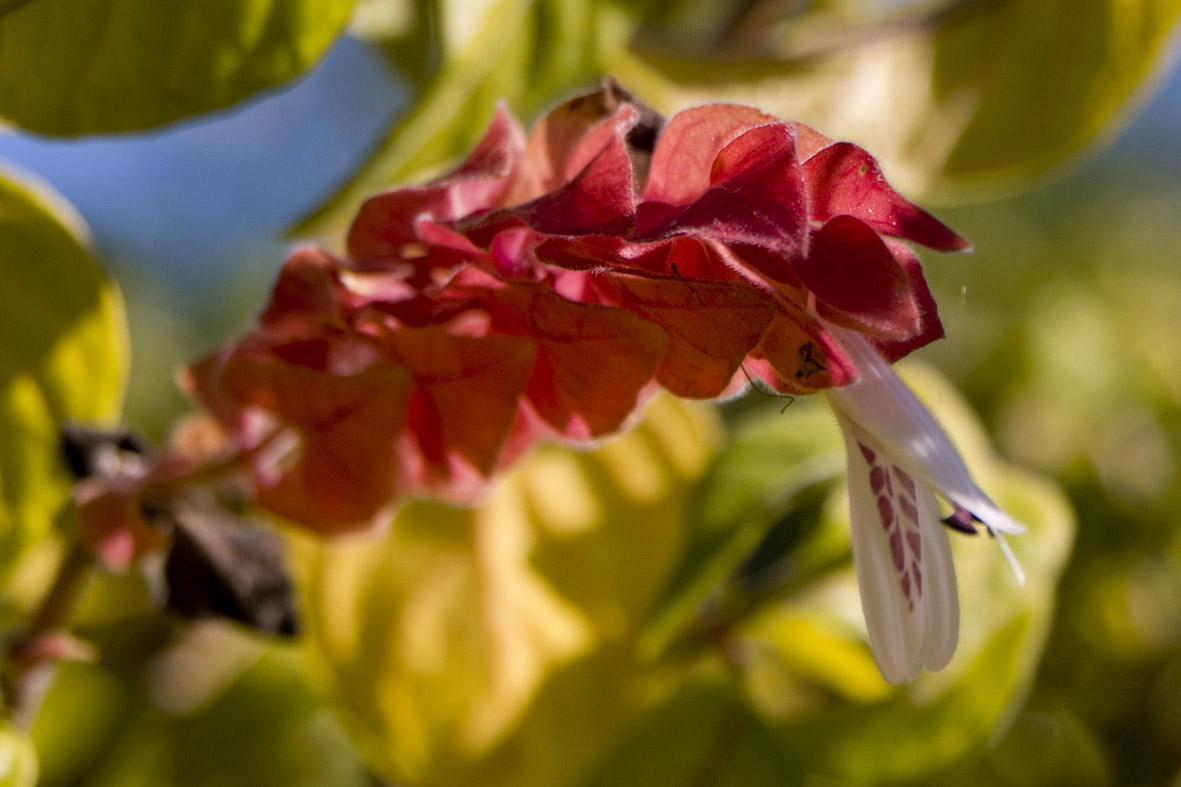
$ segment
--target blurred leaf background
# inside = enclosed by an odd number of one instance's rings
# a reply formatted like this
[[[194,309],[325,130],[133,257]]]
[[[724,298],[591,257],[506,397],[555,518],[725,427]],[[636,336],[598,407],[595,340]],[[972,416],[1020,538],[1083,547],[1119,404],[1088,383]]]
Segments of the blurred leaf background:
[[[814,2],[493,0],[220,1],[216,26],[186,1],[150,17],[102,0],[85,0],[85,25],[64,0],[0,4],[0,115],[25,130],[0,138],[0,155],[50,181],[93,227],[95,257],[125,293],[132,342],[126,418],[158,440],[186,406],[170,380],[175,368],[246,325],[263,299],[292,227],[331,242],[362,195],[392,182],[429,176],[471,143],[502,98],[528,123],[549,104],[612,73],[661,112],[712,99],[750,102],[861,144],[882,159],[887,176],[976,244],[972,256],[924,259],[949,335],[904,368],[965,450],[982,483],[1032,529],[1015,543],[1031,582],[1017,589],[991,543],[956,539],[965,625],[960,652],[947,670],[899,690],[881,682],[866,648],[848,555],[839,438],[823,406],[749,396],[718,408],[657,400],[640,427],[588,454],[544,447],[508,477],[485,507],[463,512],[424,502],[405,506],[387,536],[323,544],[292,537],[309,634],[295,645],[268,643],[222,623],[183,626],[159,615],[138,575],[96,577],[74,622],[102,653],[97,663],[63,666],[31,731],[43,785],[362,785],[895,784],[1038,785],[1181,785],[1181,338],[1175,313],[1181,302],[1181,79],[1176,74],[1177,0],[818,0]],[[69,526],[50,527],[66,491],[44,442],[61,419],[117,413],[124,351],[118,293],[98,272],[69,211],[25,181],[5,188],[3,210],[3,426],[0,626],[14,628],[45,587]],[[30,785],[29,734],[8,722],[0,730],[0,761],[12,751],[6,784]],[[29,292],[50,293],[67,317],[15,319]],[[49,65],[21,46],[33,32],[69,56]]]

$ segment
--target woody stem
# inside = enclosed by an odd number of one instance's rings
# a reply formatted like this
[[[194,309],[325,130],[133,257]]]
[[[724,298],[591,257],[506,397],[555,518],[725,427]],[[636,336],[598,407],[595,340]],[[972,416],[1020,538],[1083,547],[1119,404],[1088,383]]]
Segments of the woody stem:
[[[27,628],[4,648],[2,655],[3,695],[5,705],[18,722],[27,724],[35,713],[40,698],[39,683],[34,676],[45,663],[36,658],[34,651],[40,638],[65,626],[86,586],[94,560],[89,547],[75,542],[66,554],[48,591],[31,617]]]

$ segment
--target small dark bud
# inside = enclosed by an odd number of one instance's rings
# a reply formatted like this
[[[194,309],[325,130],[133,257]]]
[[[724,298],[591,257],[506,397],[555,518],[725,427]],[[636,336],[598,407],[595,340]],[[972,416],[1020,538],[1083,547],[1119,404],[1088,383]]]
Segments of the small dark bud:
[[[69,469],[77,481],[97,476],[112,477],[119,474],[131,461],[139,465],[150,450],[145,442],[135,435],[125,430],[108,431],[68,423],[62,428],[61,441],[61,452]]]
[[[294,636],[298,631],[294,586],[286,568],[284,544],[277,534],[226,512],[209,496],[191,493],[172,503],[170,512],[173,528],[173,541],[165,562],[164,573],[167,590],[166,607],[187,619],[226,617],[268,634]]]

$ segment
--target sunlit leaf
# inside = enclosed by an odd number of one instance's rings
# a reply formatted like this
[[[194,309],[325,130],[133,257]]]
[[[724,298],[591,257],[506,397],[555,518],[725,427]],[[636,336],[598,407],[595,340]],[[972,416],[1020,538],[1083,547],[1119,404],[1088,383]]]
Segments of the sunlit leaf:
[[[1178,0],[1088,0],[1084,2],[1002,2],[996,10],[960,24],[948,24],[935,38],[933,95],[936,101],[954,102],[964,91],[978,92],[971,121],[964,127],[933,185],[938,188],[1034,173],[1058,162],[1075,151],[1098,143],[1127,122],[1140,97],[1174,65],[1177,55],[1171,46],[1181,9]]]
[[[2,574],[27,546],[47,533],[69,490],[59,446],[61,425],[68,420],[109,422],[119,413],[128,358],[122,302],[116,290],[96,266],[87,249],[85,232],[72,210],[44,186],[0,178],[0,377],[0,568]]]
[[[37,753],[27,733],[9,721],[0,719],[0,787],[34,787],[37,783],[38,768]]]
[[[425,501],[404,505],[388,534],[301,544],[297,554],[307,576],[307,627],[371,763],[399,783],[449,785],[570,785],[603,754],[613,736],[640,708],[634,641],[636,630],[681,549],[690,490],[707,463],[717,430],[708,409],[664,398],[652,401],[640,426],[588,453],[543,446],[502,482],[487,503],[474,510],[460,510]]]
[[[735,100],[810,124],[828,135],[861,143],[880,159],[889,178],[907,192],[928,198],[959,199],[1018,185],[1113,135],[1176,57],[1171,46],[1181,5],[1178,0],[981,0],[977,2],[881,3],[867,1],[850,3],[784,4],[778,14],[771,3],[751,3],[745,14],[739,9],[705,37],[691,26],[649,27],[636,53],[620,51],[610,64],[618,78],[658,109],[665,111],[705,101]],[[692,19],[702,2],[680,3],[683,17]]]
[[[616,15],[601,2],[570,2],[566,0],[494,0],[417,3],[409,47],[439,64],[436,70],[407,72],[407,76],[424,80],[414,87],[418,95],[413,109],[404,116],[367,164],[322,207],[301,222],[297,232],[342,230],[364,198],[395,183],[417,175],[467,151],[487,124],[498,101],[506,101],[515,112],[528,119],[555,100],[578,88],[593,86],[600,76],[596,59],[604,28],[611,30]],[[428,31],[433,34],[429,48],[423,43]],[[400,46],[401,37],[395,37],[389,46]]]
[[[297,76],[315,62],[333,42],[347,20],[353,0],[180,0],[162,3],[151,0],[30,0],[0,17],[0,117],[36,133],[65,135],[132,131],[160,125],[227,106]]]

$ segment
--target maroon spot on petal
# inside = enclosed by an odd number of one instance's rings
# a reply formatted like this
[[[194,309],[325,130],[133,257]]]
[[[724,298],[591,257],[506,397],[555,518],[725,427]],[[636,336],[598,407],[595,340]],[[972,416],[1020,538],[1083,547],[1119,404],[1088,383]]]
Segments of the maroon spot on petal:
[[[918,532],[911,530],[906,532],[906,537],[907,543],[910,547],[912,553],[917,561],[922,559],[921,548],[921,539]]]
[[[900,572],[904,571],[905,562],[905,558],[902,540],[900,532],[896,530],[891,535],[889,541],[891,552],[892,561],[896,569]]]
[[[888,479],[885,470],[880,466],[875,465],[872,469],[870,475],[870,482],[872,491],[876,494],[880,494],[886,485]]]
[[[918,524],[918,513],[915,505],[911,498],[903,497],[898,500],[902,513],[906,520],[916,525]]]
[[[915,580],[917,594],[921,596],[922,594],[922,576],[920,568],[917,563],[912,563],[911,567]]]
[[[893,467],[893,471],[896,477],[903,486],[909,493],[911,497],[915,497],[916,493],[915,482],[906,472],[895,466]]]
[[[874,465],[876,460],[876,453],[863,444],[859,442],[857,444],[866,462],[871,465]]]
[[[908,573],[903,573],[901,580],[901,586],[905,596],[909,599],[911,599],[911,581]],[[911,610],[913,608],[913,599],[910,605]]]
[[[878,496],[877,502],[879,513],[883,528],[888,530],[893,524],[895,520],[895,514],[891,502],[884,496]]]

